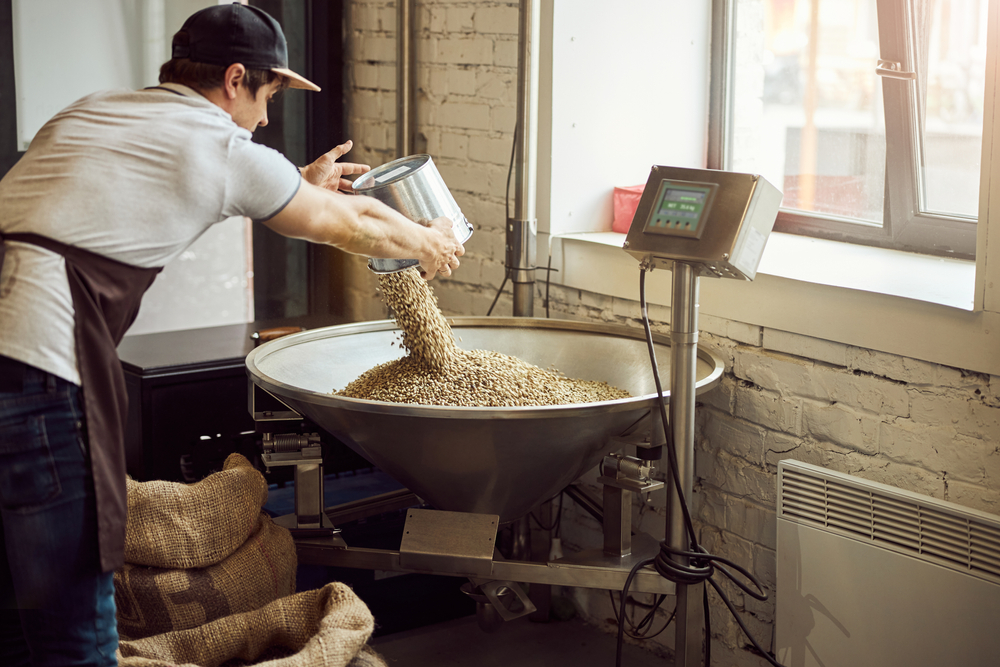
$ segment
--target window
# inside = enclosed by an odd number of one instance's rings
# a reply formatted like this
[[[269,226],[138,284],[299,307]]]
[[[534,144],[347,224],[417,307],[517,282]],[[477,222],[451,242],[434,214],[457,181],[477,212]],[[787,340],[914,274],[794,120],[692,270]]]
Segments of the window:
[[[718,41],[716,71],[726,83],[716,94],[722,125],[714,130],[717,149],[712,154],[718,168],[761,174],[785,193],[775,230],[939,255],[974,258],[982,134],[988,0],[715,0],[716,11],[725,11],[725,32]]]

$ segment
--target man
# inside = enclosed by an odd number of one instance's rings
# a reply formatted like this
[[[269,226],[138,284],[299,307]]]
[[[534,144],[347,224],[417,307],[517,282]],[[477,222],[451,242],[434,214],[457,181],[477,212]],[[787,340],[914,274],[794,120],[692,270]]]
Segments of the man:
[[[426,227],[413,223],[372,198],[337,194],[346,176],[366,172],[368,167],[335,162],[351,145],[347,142],[300,171],[277,152],[250,141],[254,128],[267,124],[267,103],[285,87],[319,90],[317,86],[287,68],[287,46],[279,24],[262,10],[235,4],[207,8],[191,16],[174,38],[172,59],[162,67],[159,86],[144,90],[95,93],[67,107],[40,130],[25,155],[0,182],[0,608],[0,665],[114,665],[117,640],[112,572],[122,564],[126,505],[122,437],[125,415],[124,383],[115,348],[138,310],[141,296],[162,266],[182,252],[211,225],[234,215],[247,216],[281,233],[375,258],[418,258],[426,278],[451,274],[464,250],[451,233],[451,222],[441,217]]]

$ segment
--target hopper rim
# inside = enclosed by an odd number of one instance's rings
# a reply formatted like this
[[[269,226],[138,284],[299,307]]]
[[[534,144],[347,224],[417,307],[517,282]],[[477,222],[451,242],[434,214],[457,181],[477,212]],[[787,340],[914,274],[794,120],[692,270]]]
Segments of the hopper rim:
[[[432,419],[447,419],[451,418],[495,420],[533,418],[564,418],[567,411],[580,416],[594,412],[615,412],[655,406],[656,392],[616,400],[543,406],[488,407],[449,406],[388,402],[354,398],[299,388],[266,375],[257,364],[271,355],[290,347],[333,336],[344,336],[400,329],[393,320],[375,320],[316,328],[288,335],[260,345],[247,355],[245,364],[249,379],[279,399],[284,396],[296,401],[375,414],[399,414]],[[644,331],[622,325],[544,318],[460,316],[446,318],[453,329],[482,328],[503,328],[563,330],[645,340]],[[697,393],[707,391],[720,384],[725,364],[719,356],[699,345],[697,349],[698,359],[711,367],[710,373],[697,381]],[[654,344],[670,347],[669,336],[653,333]],[[662,396],[669,401],[671,389],[665,389]],[[658,365],[664,361],[658,357]]]

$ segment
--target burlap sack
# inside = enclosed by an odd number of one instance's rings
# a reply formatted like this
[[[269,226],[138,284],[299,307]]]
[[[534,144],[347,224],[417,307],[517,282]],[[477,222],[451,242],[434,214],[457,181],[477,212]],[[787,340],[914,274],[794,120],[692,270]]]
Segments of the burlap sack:
[[[167,633],[135,641],[120,641],[117,658],[119,667],[210,667],[248,665],[263,667],[385,667],[385,663],[365,644],[373,631],[373,619],[366,605],[343,583],[329,583],[322,588],[292,595],[278,600],[256,611],[225,617],[193,629]]]
[[[125,563],[172,569],[205,567],[222,561],[242,545],[256,528],[260,511],[267,499],[268,487],[263,475],[241,454],[233,453],[227,457],[222,470],[192,484],[158,481],[138,482],[127,478],[127,519],[125,549]]]
[[[115,595],[119,635],[124,638],[135,639],[176,630],[186,630],[228,615],[255,610],[279,598],[295,593],[297,560],[294,542],[288,530],[275,524],[267,514],[258,513],[257,528],[236,551],[219,563],[206,568],[174,569],[144,567],[127,563],[114,574]]]

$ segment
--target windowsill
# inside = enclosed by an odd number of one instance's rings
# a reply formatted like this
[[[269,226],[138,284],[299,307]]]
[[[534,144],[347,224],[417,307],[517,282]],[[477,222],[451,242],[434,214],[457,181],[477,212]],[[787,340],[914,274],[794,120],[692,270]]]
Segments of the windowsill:
[[[699,308],[706,331],[720,321],[733,321],[970,370],[1000,375],[1000,314],[989,311],[973,311],[976,263],[774,233],[770,238],[754,282],[707,278],[699,282]],[[552,281],[565,286],[632,301],[638,301],[638,263],[620,248],[626,235],[605,232],[559,235],[554,242]],[[647,276],[647,295],[651,304],[669,306],[671,291],[670,271],[653,271]]]
[[[849,244],[788,234],[771,233],[758,269],[758,275],[762,274],[810,283],[911,299],[970,311],[974,310],[975,262]],[[561,239],[583,241],[621,248],[627,235],[613,232],[562,234]]]
[[[758,271],[763,273],[795,280],[912,299],[970,311],[974,310],[975,262],[869,247],[792,235],[775,233],[771,235]]]

